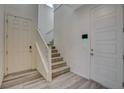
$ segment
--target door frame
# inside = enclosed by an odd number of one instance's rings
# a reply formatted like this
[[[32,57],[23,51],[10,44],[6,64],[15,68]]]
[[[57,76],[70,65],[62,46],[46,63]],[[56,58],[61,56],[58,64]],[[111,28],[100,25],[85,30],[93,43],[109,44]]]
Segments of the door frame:
[[[124,62],[124,4],[123,6],[123,64]],[[123,65],[123,83],[124,85],[124,63]],[[124,86],[123,86],[123,87],[124,87]]]
[[[5,23],[4,24],[5,24],[4,29],[5,29],[5,34],[4,34],[4,46],[5,46],[4,53],[5,54],[5,57],[4,57],[4,76],[8,74],[8,51],[7,51],[7,46],[8,46],[7,38],[8,38],[8,16],[14,16],[14,17],[23,18],[23,19],[30,20],[32,22],[32,25],[33,25],[32,19],[29,18],[21,17],[21,16],[16,16],[17,15],[5,14],[5,19],[4,20]],[[33,66],[33,61],[31,61],[31,69],[34,69],[34,66]],[[32,49],[32,51],[35,51]],[[32,26],[33,27],[33,26]],[[33,38],[32,38],[33,39]],[[31,56],[32,56],[32,55]],[[32,57],[31,57],[32,58]]]

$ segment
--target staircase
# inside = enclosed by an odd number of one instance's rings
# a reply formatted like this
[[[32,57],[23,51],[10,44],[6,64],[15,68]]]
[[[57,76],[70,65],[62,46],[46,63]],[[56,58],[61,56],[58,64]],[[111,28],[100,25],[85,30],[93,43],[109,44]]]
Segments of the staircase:
[[[59,52],[58,51],[55,46],[52,46],[51,49],[52,54],[51,52],[52,56],[51,54],[52,58],[52,78],[54,79],[56,77],[61,75],[70,71],[70,69],[67,65],[65,61],[64,62],[63,57],[61,57]]]

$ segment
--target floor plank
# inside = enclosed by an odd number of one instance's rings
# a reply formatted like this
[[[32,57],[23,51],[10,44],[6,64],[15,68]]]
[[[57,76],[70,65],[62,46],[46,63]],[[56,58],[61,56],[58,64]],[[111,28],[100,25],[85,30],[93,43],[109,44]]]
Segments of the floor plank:
[[[106,88],[97,83],[93,81],[89,80],[86,79],[82,77],[71,72],[65,73],[53,79],[52,82],[48,82],[36,71],[30,71],[28,72],[22,73],[18,74],[18,73],[11,75],[6,76],[4,79],[2,86],[2,88],[17,89],[97,89],[101,88],[99,89],[103,89]]]

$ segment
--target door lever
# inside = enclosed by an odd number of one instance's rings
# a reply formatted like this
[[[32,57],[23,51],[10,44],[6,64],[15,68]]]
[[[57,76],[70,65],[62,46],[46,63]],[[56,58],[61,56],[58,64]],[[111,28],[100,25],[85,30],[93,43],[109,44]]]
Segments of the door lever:
[[[93,51],[93,49],[90,50]]]
[[[32,49],[32,46],[30,44],[29,49]]]
[[[29,52],[32,52],[32,46],[30,44],[29,48]]]
[[[89,54],[92,56],[95,54],[91,53]]]

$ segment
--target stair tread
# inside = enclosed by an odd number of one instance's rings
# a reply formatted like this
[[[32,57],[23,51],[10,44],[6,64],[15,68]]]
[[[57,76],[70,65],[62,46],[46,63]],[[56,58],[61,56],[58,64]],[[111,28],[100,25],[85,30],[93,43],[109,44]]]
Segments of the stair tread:
[[[55,73],[69,68],[68,66],[62,66],[64,67],[57,68],[52,70],[52,73]]]
[[[67,63],[63,61],[59,61],[59,62],[52,63],[52,66],[64,63]]]
[[[50,59],[53,59],[62,58],[64,57],[58,56],[60,57],[54,57]]]
[[[68,67],[66,63],[63,58],[62,56],[61,58],[61,55],[55,47],[51,49],[52,53],[51,52],[52,56],[52,59],[51,57],[52,63],[52,78],[58,77],[59,76],[69,71],[70,71],[69,65]]]
[[[52,58],[56,57],[60,57],[60,53],[55,53],[53,54],[52,52]]]
[[[61,54],[59,52],[55,52],[55,54],[53,51],[52,55],[57,54]]]
[[[53,50],[58,50],[56,48],[54,49],[50,49]]]
[[[51,46],[51,48],[57,48],[55,46]]]
[[[57,53],[59,51],[56,49],[51,49],[52,54],[53,53]]]

